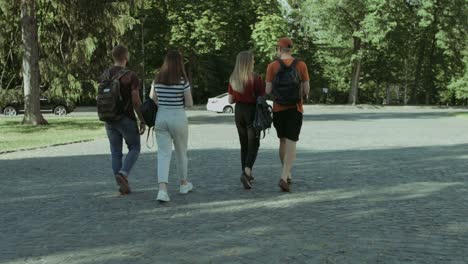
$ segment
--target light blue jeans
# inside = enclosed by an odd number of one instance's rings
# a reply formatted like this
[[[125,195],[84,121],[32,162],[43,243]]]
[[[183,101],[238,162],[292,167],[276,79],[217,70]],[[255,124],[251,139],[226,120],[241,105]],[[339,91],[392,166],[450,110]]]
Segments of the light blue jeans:
[[[140,136],[138,126],[136,121],[124,116],[123,118],[117,121],[107,122],[105,126],[110,145],[112,161],[112,167],[114,175],[120,173],[125,176],[129,176],[131,170],[138,159],[141,147],[140,142]],[[129,151],[124,160],[122,162],[123,155],[122,151],[123,147],[123,139],[125,141]]]
[[[157,170],[159,183],[168,183],[169,171],[172,152],[172,145],[174,145],[177,165],[180,180],[186,180],[188,172],[188,159],[187,155],[188,137],[188,120],[184,109],[166,109],[161,107],[158,110],[155,127],[156,135],[156,140],[158,147],[157,158],[158,168]]]

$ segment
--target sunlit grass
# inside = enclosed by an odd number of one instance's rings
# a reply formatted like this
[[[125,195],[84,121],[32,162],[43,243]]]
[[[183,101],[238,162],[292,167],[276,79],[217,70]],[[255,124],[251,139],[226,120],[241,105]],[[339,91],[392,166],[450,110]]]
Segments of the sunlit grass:
[[[52,145],[91,140],[105,137],[105,132],[103,123],[99,121],[96,117],[70,117],[46,117],[50,125],[44,126],[21,125],[22,117],[8,118],[0,118],[0,152],[49,146]]]
[[[468,113],[455,113],[454,115],[457,117],[466,118],[468,118]]]

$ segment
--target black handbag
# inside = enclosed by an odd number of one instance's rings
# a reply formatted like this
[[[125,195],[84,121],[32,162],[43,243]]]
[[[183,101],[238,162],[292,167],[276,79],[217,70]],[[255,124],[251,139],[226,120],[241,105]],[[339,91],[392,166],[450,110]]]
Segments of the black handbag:
[[[148,99],[141,105],[140,110],[142,114],[145,124],[150,128],[154,127],[155,123],[156,115],[157,115],[158,107],[156,103],[151,99]]]
[[[143,118],[143,120],[148,127],[147,138],[147,147],[150,148],[155,145],[154,144],[154,137],[152,146],[148,146],[148,142],[150,134],[150,131],[154,131],[155,122],[157,114],[158,108],[157,104],[151,99],[147,99],[140,107],[140,110],[142,114]]]

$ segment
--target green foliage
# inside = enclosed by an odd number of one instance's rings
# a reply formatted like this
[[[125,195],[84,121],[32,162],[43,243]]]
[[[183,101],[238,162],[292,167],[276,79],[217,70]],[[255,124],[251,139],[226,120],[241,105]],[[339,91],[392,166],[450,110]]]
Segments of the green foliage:
[[[395,85],[401,88],[398,97],[407,99],[404,103],[449,103],[451,91],[456,88],[448,88],[451,82],[460,84],[464,81],[457,82],[465,67],[461,53],[466,47],[466,31],[468,27],[467,6],[466,0],[447,1],[433,0],[404,1],[370,0],[349,1],[337,0],[309,0],[302,5],[303,15],[303,22],[319,47],[318,53],[319,62],[324,68],[324,77],[328,79],[333,89],[344,91],[348,89],[351,78],[351,62],[357,59],[361,61],[362,72],[360,82],[363,96],[360,102],[367,103],[383,101],[382,86]],[[358,49],[352,46],[354,38],[359,38],[362,42]],[[449,87],[459,87],[454,84]]]
[[[255,49],[256,53],[259,57],[268,61],[273,59],[276,55],[276,44],[278,39],[284,37],[288,37],[290,30],[290,26],[287,20],[283,17],[277,14],[268,14],[260,17],[258,22],[253,26],[252,39],[255,44]]]
[[[23,101],[23,94],[21,89],[12,89],[6,90],[0,89],[0,108],[3,107],[4,107],[13,102],[17,102],[22,103]]]
[[[204,103],[206,98],[225,91],[229,75],[232,70],[236,54],[244,50],[254,50],[257,71],[264,75],[267,64],[274,58],[277,38],[288,36],[295,41],[295,54],[309,65],[313,103],[322,100],[321,88],[329,87],[329,102],[346,103],[354,65],[358,61],[361,66],[359,103],[382,103],[386,97],[386,86],[399,87],[400,103],[460,103],[468,97],[466,48],[468,23],[467,0],[406,0],[402,1],[380,0],[257,0],[235,1],[226,0],[212,1],[169,0],[153,1],[147,0],[113,1],[38,0],[41,88],[49,94],[88,104],[93,103],[98,76],[111,64],[110,49],[119,42],[128,45],[130,52],[130,65],[144,81],[146,90],[169,48],[179,48],[185,56],[187,69],[194,86],[193,92],[196,103]],[[22,82],[22,57],[19,1],[0,1],[0,90],[20,89]]]
[[[453,78],[450,83],[448,87],[449,93],[449,95],[455,94],[456,98],[459,99],[468,99],[468,48],[466,48],[464,52],[463,60],[464,64],[464,70],[462,75]]]

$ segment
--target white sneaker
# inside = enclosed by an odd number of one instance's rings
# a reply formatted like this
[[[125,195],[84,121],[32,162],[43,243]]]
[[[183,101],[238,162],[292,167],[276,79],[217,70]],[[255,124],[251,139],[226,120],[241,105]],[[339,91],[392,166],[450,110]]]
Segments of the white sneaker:
[[[170,200],[170,199],[168,195],[167,191],[163,190],[159,190],[157,197],[157,200],[161,202],[169,202]]]
[[[190,192],[190,190],[191,192],[193,188],[193,184],[189,182],[188,183],[184,185],[180,185],[180,193],[182,194],[186,194]]]

